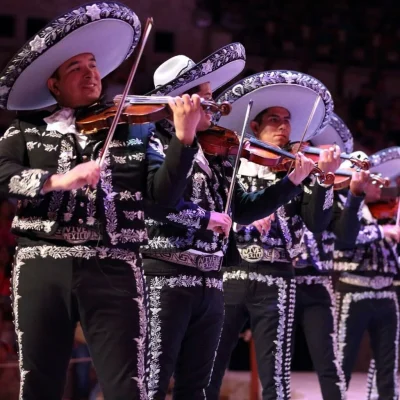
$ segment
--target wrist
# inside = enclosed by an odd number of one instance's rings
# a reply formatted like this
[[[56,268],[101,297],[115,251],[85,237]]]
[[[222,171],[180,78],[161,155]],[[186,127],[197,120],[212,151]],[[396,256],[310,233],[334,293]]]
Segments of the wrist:
[[[45,182],[41,191],[41,194],[45,194],[49,192],[54,191],[62,190],[62,183],[63,175],[59,174],[55,174],[51,176],[45,181]]]
[[[350,192],[353,196],[358,197],[359,197],[363,196],[363,192],[362,190],[358,190],[356,189],[350,188]]]
[[[293,185],[297,186],[300,185],[303,180],[299,181],[292,175],[294,173],[292,173],[288,175],[288,179],[293,183]]]
[[[185,132],[181,130],[176,130],[176,136],[181,143],[185,146],[192,146],[194,141],[194,134],[192,137],[188,137],[188,135],[185,135]]]

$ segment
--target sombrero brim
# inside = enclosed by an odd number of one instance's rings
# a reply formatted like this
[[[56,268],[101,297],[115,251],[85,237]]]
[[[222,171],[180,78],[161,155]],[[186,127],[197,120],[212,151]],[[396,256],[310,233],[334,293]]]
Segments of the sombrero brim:
[[[396,178],[400,176],[400,147],[389,147],[391,148],[384,149],[370,156],[371,164],[372,165],[370,169],[371,173],[380,174],[384,177],[390,178],[391,182],[391,186],[396,186]]]
[[[312,138],[312,144],[316,146],[321,145],[337,144],[340,148],[342,152],[349,154],[353,152],[354,143],[353,142],[353,137],[350,131],[342,119],[335,114],[333,114],[329,123],[321,132]]]
[[[209,82],[213,92],[230,81],[244,69],[246,57],[244,47],[239,43],[233,43],[220,49],[198,63],[181,75],[166,84],[151,91],[146,95],[169,96],[175,96],[180,95],[193,88],[203,83]]]
[[[30,110],[48,107],[56,102],[47,88],[47,80],[62,63],[79,54],[91,53],[95,56],[98,69],[102,78],[112,72],[130,55],[137,44],[140,36],[140,23],[137,17],[129,8],[117,3],[96,3],[80,7],[58,18],[45,27],[32,39],[20,51],[10,62],[5,69],[0,79],[0,107],[12,110]]]
[[[248,77],[233,85],[219,96],[215,101],[219,102],[228,101],[233,106],[230,114],[219,119],[218,125],[241,133],[248,102],[253,99],[253,104],[248,125],[246,129],[247,133],[251,133],[250,122],[262,111],[271,107],[282,107],[288,110],[291,116],[291,130],[290,141],[296,141],[300,140],[307,125],[308,120],[313,109],[316,99],[321,97],[306,134],[305,140],[312,138],[329,122],[333,109],[333,104],[330,93],[322,83],[311,77],[296,72],[286,71],[270,71]]]

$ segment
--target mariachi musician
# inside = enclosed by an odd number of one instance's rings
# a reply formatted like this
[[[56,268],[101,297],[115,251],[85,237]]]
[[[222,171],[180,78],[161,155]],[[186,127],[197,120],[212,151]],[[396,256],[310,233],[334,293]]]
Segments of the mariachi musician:
[[[80,321],[106,399],[146,399],[146,363],[147,319],[145,290],[139,246],[148,243],[143,214],[143,198],[166,205],[175,206],[181,195],[198,148],[194,130],[200,118],[200,99],[197,95],[171,99],[169,103],[177,129],[165,157],[161,158],[154,147],[155,139],[151,131],[124,124],[118,127],[106,153],[103,169],[96,161],[107,134],[107,130],[88,136],[78,130],[77,110],[90,114],[90,107],[100,100],[102,91],[101,79],[114,70],[132,53],[138,43],[141,32],[140,20],[132,10],[122,4],[101,2],[75,8],[56,18],[40,31],[13,57],[0,76],[0,107],[12,110],[37,110],[55,105],[50,112],[39,112],[17,117],[0,140],[0,192],[19,199],[17,212],[12,224],[12,231],[18,238],[13,275],[13,305],[18,345],[21,382],[20,399],[61,399],[72,347],[75,324]]]

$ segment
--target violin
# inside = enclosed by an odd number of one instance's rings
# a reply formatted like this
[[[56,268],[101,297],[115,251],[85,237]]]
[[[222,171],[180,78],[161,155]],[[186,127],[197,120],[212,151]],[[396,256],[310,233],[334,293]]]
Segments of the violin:
[[[310,146],[303,144],[300,151],[304,154],[309,158],[316,162],[319,162],[319,157],[322,151],[322,150],[331,148],[333,145],[320,145],[316,147]],[[351,155],[341,152],[340,159],[350,161],[352,165],[360,169],[365,170],[369,170],[370,166],[370,161],[367,159],[361,160]],[[298,152],[299,147],[299,143],[291,143],[290,147],[290,151]]]
[[[249,161],[256,164],[269,167],[274,170],[287,170],[296,158],[294,154],[281,149],[281,148],[272,144],[263,142],[249,135],[246,139],[246,143],[239,157],[245,158]],[[238,156],[239,137],[236,133],[228,129],[218,126],[214,126],[205,131],[196,133],[198,140],[203,149],[204,153],[211,155],[218,155],[223,157],[234,156]],[[319,168],[316,165],[310,174],[317,175],[324,184],[334,184],[335,175],[331,173],[325,173]]]
[[[354,170],[353,168],[340,168],[335,171],[334,190],[340,190],[349,186]],[[390,182],[390,178],[384,178],[379,175],[375,174],[370,174],[369,177],[370,182],[377,184],[382,188],[389,186]]]
[[[118,124],[139,124],[155,122],[167,118],[172,118],[172,112],[168,104],[168,100],[172,97],[164,96],[127,96],[127,103],[123,108]],[[113,120],[116,114],[121,96],[114,97],[114,105],[97,109],[92,113],[76,120],[76,126],[80,133],[88,135],[93,134],[101,130],[110,128]],[[213,113],[218,113],[223,116],[228,115],[231,110],[231,106],[229,102],[225,102],[218,104],[212,101],[201,99],[201,105],[204,110]]]

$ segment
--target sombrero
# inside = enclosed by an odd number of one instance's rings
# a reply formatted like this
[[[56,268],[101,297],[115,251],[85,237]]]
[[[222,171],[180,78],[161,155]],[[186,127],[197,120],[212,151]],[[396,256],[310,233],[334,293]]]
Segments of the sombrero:
[[[211,89],[214,91],[228,82],[236,76],[244,69],[246,57],[244,47],[239,43],[232,43],[221,48],[196,64],[190,58],[183,55],[174,56],[166,61],[158,67],[154,74],[154,83],[155,89],[151,91],[148,95],[166,96],[174,96],[182,94],[191,89],[203,83],[210,82]]]
[[[327,88],[318,80],[308,75],[299,72],[283,70],[275,70],[255,74],[241,80],[233,85],[217,97],[216,102],[229,101],[233,107],[230,114],[219,119],[218,124],[226,128],[239,132],[241,131],[247,106],[251,99],[254,103],[250,116],[249,123],[262,111],[271,107],[284,107],[291,113],[291,142],[300,140],[318,95],[320,100],[310,124],[305,140],[312,138],[329,123],[333,109],[333,103],[331,95]],[[249,124],[246,132],[251,133]]]
[[[353,137],[349,129],[341,118],[336,114],[332,113],[331,119],[326,127],[317,135],[313,137],[311,141],[314,146],[322,145],[335,144],[339,146],[342,152],[349,154],[353,152],[354,143],[353,142]]]
[[[56,70],[59,66],[69,59],[81,53],[91,53],[95,56],[98,69],[102,78],[117,68],[132,52],[139,41],[141,30],[140,22],[136,14],[126,6],[120,3],[97,2],[78,7],[62,15],[51,22],[26,43],[11,60],[0,75],[0,108],[6,108],[10,110],[32,110],[47,107],[56,103],[47,87],[47,80]]]
[[[371,156],[370,155],[371,167],[370,169],[371,173],[381,174],[384,177],[390,178],[391,186],[396,186],[396,178],[400,176],[400,147],[391,147],[386,149],[381,150]]]

